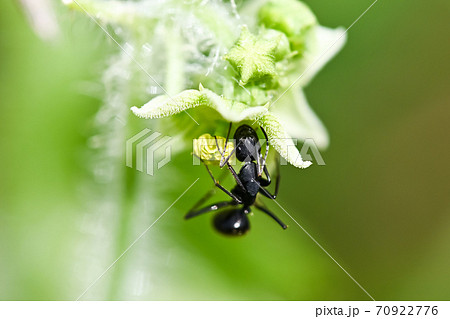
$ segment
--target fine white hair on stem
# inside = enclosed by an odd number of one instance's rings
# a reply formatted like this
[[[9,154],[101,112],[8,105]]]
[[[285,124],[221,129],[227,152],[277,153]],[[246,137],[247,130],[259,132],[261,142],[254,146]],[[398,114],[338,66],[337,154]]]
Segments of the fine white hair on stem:
[[[44,40],[48,41],[56,39],[60,33],[59,27],[53,7],[52,3],[48,0],[19,0],[21,5],[34,32],[40,37]]]

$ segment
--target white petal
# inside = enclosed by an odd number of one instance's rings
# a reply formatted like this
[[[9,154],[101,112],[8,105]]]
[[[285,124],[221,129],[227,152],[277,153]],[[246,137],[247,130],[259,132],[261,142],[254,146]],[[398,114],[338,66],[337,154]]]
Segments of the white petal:
[[[258,122],[265,130],[269,139],[270,145],[274,147],[277,152],[291,164],[296,167],[301,168],[306,168],[313,164],[309,161],[303,161],[301,155],[292,139],[286,131],[281,123],[276,116],[268,112],[266,114],[257,120]]]
[[[298,76],[302,75],[300,79],[297,81],[296,85],[303,87],[308,84],[311,80],[343,47],[346,41],[346,34],[344,28],[340,28],[332,29],[317,25],[307,41],[307,46],[304,55],[301,60],[299,67],[296,71]]]
[[[310,107],[302,90],[298,88],[293,88],[288,92],[270,108],[270,111],[278,117],[285,127],[287,132],[293,137],[302,140],[309,139],[313,139],[318,148],[323,149],[327,148],[329,144],[329,135],[324,125]]]

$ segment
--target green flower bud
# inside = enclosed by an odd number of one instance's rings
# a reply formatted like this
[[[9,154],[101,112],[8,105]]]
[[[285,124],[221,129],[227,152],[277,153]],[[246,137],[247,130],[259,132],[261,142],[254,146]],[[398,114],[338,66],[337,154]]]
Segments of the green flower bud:
[[[265,29],[261,34],[261,35],[264,40],[276,43],[277,45],[274,52],[274,56],[277,62],[278,61],[283,60],[285,57],[291,53],[290,45],[289,40],[286,35],[282,32],[272,29]]]
[[[305,35],[311,28],[317,24],[317,19],[307,5],[297,0],[277,0],[275,1],[270,1],[262,6],[258,14],[259,22],[269,28],[281,31],[288,37],[290,44],[292,50],[297,51],[301,54],[304,50],[305,40]]]

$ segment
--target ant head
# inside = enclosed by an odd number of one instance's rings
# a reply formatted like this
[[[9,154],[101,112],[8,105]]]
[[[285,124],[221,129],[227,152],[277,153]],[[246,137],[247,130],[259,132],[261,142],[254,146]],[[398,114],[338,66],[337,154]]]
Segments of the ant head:
[[[254,129],[247,125],[242,125],[235,131],[234,138],[236,142],[236,157],[240,162],[256,160],[261,148],[257,134]]]
[[[243,209],[231,209],[220,212],[214,217],[213,224],[216,230],[223,234],[227,235],[236,236],[244,235],[250,228],[250,224],[247,215]]]

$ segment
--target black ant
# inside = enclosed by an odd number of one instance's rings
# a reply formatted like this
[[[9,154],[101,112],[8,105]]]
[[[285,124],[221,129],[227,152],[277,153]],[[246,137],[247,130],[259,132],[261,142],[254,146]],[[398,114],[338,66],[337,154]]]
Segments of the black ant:
[[[227,209],[217,213],[214,219],[214,227],[220,232],[227,235],[244,235],[250,228],[250,223],[247,216],[251,211],[250,207],[253,206],[265,213],[275,220],[284,230],[288,227],[270,211],[265,207],[255,202],[258,193],[273,200],[277,197],[280,182],[279,165],[277,165],[277,174],[274,194],[270,194],[265,188],[271,184],[271,179],[266,165],[266,161],[269,150],[269,144],[267,135],[263,128],[260,127],[266,139],[266,148],[264,158],[261,153],[261,146],[256,131],[248,125],[242,125],[237,128],[234,135],[236,146],[225,159],[227,144],[232,124],[230,123],[223,152],[221,151],[216,137],[216,146],[221,155],[220,167],[227,165],[237,184],[230,192],[225,188],[215,179],[208,166],[200,157],[200,159],[205,166],[215,185],[233,199],[230,201],[219,202],[198,210],[195,209],[209,198],[213,194],[211,192],[207,194],[185,215],[185,220],[211,211],[215,211],[230,206],[242,206]],[[244,163],[238,174],[234,170],[229,161],[234,152],[237,160]],[[262,176],[263,172],[266,178]]]

